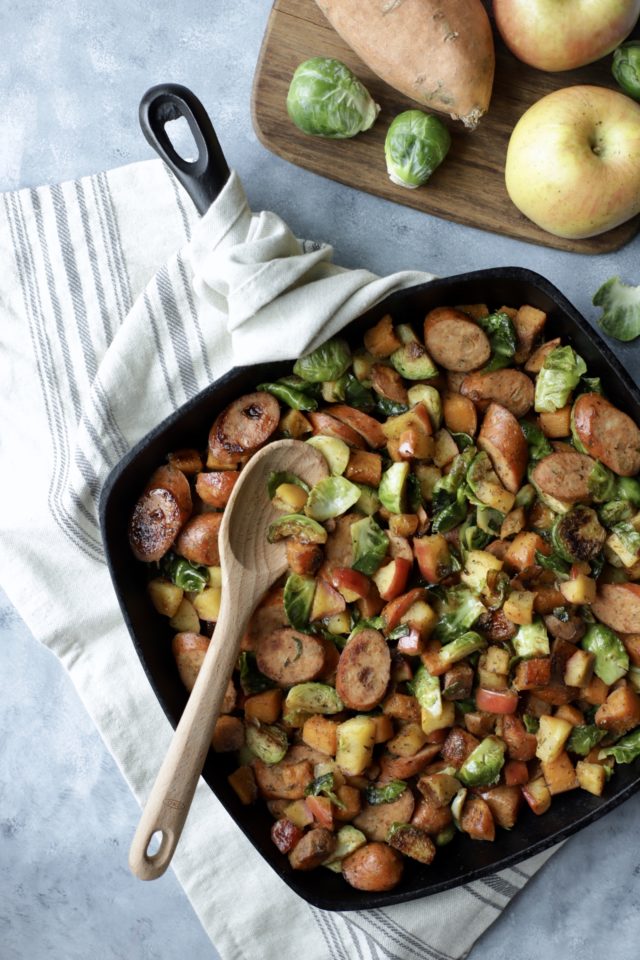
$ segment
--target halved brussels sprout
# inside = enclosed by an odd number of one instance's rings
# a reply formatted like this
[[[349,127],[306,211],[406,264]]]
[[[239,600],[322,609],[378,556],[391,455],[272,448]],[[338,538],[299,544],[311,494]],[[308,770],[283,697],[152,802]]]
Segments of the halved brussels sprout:
[[[553,412],[564,407],[567,403],[571,394],[587,370],[586,363],[570,346],[563,346],[552,349],[545,359],[542,367],[536,378],[534,408],[536,412]]]
[[[421,665],[416,672],[413,679],[410,684],[411,689],[421,708],[432,717],[437,718],[442,714],[443,708],[440,683],[439,677],[433,676],[425,666]]]
[[[283,602],[285,613],[290,624],[297,630],[304,630],[308,627],[316,586],[316,578],[290,573],[285,583],[283,597]]]
[[[367,575],[371,575],[377,571],[385,557],[389,546],[389,539],[387,535],[375,521],[372,517],[367,517],[352,524],[351,529],[351,536],[354,558],[351,568]]]
[[[406,484],[409,471],[409,464],[404,460],[403,462],[395,462],[383,473],[378,491],[379,498],[383,506],[392,513],[404,513],[404,500]]]
[[[433,386],[425,384],[415,384],[409,388],[407,392],[409,402],[412,407],[419,403],[423,403],[427,410],[434,430],[440,429],[443,418],[442,400],[439,391]]]
[[[606,530],[602,527],[594,510],[582,505],[578,505],[567,513],[558,517],[554,523],[551,533],[551,538],[554,549],[560,557],[568,562],[581,561],[589,561],[599,554],[604,545],[606,537]]]
[[[344,441],[337,437],[333,437],[325,436],[320,434],[309,438],[305,442],[319,450],[326,460],[333,475],[338,476],[342,475],[346,469],[350,458],[350,451],[348,446]]]
[[[321,480],[312,488],[305,506],[305,513],[313,519],[321,521],[336,517],[346,512],[356,504],[361,494],[360,489],[353,483],[340,476],[332,476]]]
[[[264,724],[246,724],[245,730],[246,744],[255,756],[267,764],[277,764],[285,755],[289,746],[286,732],[280,727]]]
[[[483,369],[487,371],[498,370],[508,365],[515,354],[517,346],[517,338],[514,325],[508,314],[499,311],[484,317],[477,317],[476,321],[489,337],[491,349],[491,358],[488,363]]]
[[[327,341],[305,356],[298,359],[294,366],[294,373],[307,382],[320,383],[329,380],[337,380],[345,373],[351,363],[351,352],[346,340],[335,338]]]
[[[466,787],[474,787],[488,785],[497,782],[504,763],[504,757],[507,745],[497,737],[489,736],[484,739],[470,754],[459,769],[456,776]]]
[[[439,652],[438,659],[440,663],[448,667],[474,653],[483,650],[487,647],[487,640],[475,631],[468,631],[452,641],[444,645]]]
[[[409,325],[401,324],[396,327],[396,331],[403,345],[393,352],[389,358],[393,366],[406,380],[424,380],[438,376],[438,370],[425,348]]]
[[[307,493],[309,493],[310,489],[307,483],[299,477],[291,472],[287,471],[274,471],[270,473],[267,484],[268,494],[269,498],[273,499],[279,486],[283,484],[292,484],[297,486]]]
[[[299,514],[289,514],[280,517],[269,525],[267,536],[268,542],[273,543],[291,537],[301,543],[309,543],[324,544],[327,540],[327,532],[321,524],[309,517]]]
[[[529,421],[522,419],[519,423],[526,439],[528,447],[529,460],[536,461],[541,459],[553,453],[553,449],[549,441],[540,428]]]
[[[447,589],[444,597],[436,602],[436,611],[438,615],[438,622],[433,634],[435,638],[446,644],[468,631],[480,616],[486,612],[486,607],[471,590],[461,585]]]
[[[385,155],[388,174],[393,183],[412,189],[424,184],[445,158],[450,147],[451,139],[449,132],[445,125],[436,117],[415,109],[400,113],[390,125],[385,140]]]
[[[320,682],[310,681],[292,686],[287,694],[283,710],[283,714],[295,712],[329,715],[341,712],[344,708],[344,704],[334,687]]]
[[[596,461],[588,477],[587,482],[589,491],[594,501],[599,503],[611,500],[615,496],[617,487],[617,477],[613,472],[603,465]]]
[[[356,484],[361,492],[358,500],[355,505],[356,510],[368,516],[372,516],[380,510],[381,503],[376,489],[372,487],[362,484]]]
[[[626,94],[635,99],[640,101],[640,40],[630,40],[620,45],[613,53],[612,66],[612,73],[617,83]]]
[[[284,403],[292,409],[302,411],[316,411],[318,406],[317,400],[306,393],[289,384],[274,382],[265,382],[256,387],[257,390],[267,392],[271,394]]]
[[[515,635],[512,640],[513,647],[517,656],[522,657],[540,657],[549,656],[550,652],[549,640],[547,630],[544,623],[540,618],[536,618],[531,624],[520,625]]]
[[[622,642],[614,631],[602,624],[592,624],[588,628],[581,642],[582,649],[595,655],[595,663],[594,672],[605,684],[610,685],[625,676],[629,668],[629,657]]]
[[[345,64],[335,58],[315,57],[300,64],[293,74],[287,97],[287,110],[290,118],[297,127],[307,134],[333,139],[349,138],[371,127],[375,121],[380,109],[364,86]]]
[[[206,566],[193,564],[170,551],[161,560],[159,564],[160,572],[177,586],[188,592],[202,592],[209,583],[209,573]]]

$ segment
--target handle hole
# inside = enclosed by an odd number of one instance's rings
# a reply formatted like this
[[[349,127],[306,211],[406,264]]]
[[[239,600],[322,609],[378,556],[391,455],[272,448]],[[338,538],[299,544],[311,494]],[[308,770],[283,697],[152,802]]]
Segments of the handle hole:
[[[169,120],[165,123],[164,128],[167,136],[170,141],[173,148],[181,159],[186,162],[191,163],[195,162],[198,157],[198,149],[189,126],[187,119],[183,116],[179,116],[178,118]]]
[[[151,835],[145,853],[147,858],[152,859],[160,853],[165,838],[163,831],[157,830]]]

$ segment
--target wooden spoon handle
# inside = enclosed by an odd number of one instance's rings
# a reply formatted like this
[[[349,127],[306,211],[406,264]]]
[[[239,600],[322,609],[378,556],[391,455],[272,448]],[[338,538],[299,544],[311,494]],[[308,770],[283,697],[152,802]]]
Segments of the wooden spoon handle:
[[[193,689],[175,732],[144,809],[130,848],[129,865],[132,872],[140,879],[151,880],[161,876],[167,869],[177,846],[204,763],[225,692],[237,658],[239,644],[246,628],[250,613],[243,604],[239,604],[234,589],[223,590],[221,610],[214,637],[209,645]],[[148,852],[150,841],[155,833],[161,833],[160,846],[154,854]]]

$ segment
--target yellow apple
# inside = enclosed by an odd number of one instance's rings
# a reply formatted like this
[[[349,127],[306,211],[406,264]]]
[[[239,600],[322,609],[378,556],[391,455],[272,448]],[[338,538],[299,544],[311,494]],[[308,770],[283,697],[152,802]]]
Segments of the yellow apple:
[[[516,57],[536,68],[547,71],[562,71],[576,68],[592,62],[613,51],[630,33],[640,14],[640,0],[493,0],[493,12],[497,28],[507,46]]]
[[[618,92],[606,88],[591,86],[575,86],[561,89],[542,98],[524,113],[511,134],[506,157],[505,178],[507,192],[517,208],[540,227],[557,236],[572,239],[591,237],[617,226],[640,212],[640,105]]]

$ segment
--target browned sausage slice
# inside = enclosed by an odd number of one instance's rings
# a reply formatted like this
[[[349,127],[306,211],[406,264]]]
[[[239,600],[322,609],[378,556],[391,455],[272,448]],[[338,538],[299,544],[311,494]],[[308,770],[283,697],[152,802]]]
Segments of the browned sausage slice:
[[[286,799],[290,800],[301,799],[304,795],[305,788],[313,779],[313,767],[307,759],[297,763],[279,763],[270,766],[257,758],[252,764],[256,780],[262,796],[268,799]]]
[[[254,611],[249,622],[243,649],[255,650],[261,637],[289,625],[284,609],[282,588],[278,588],[269,592],[259,605]]]
[[[470,398],[480,409],[484,409],[489,403],[494,402],[505,408],[518,418],[523,416],[532,408],[534,401],[534,385],[530,378],[520,371],[511,369],[503,369],[484,373],[473,373],[466,376],[460,387],[461,394]]]
[[[365,711],[373,709],[384,697],[390,678],[391,659],[389,648],[382,634],[375,630],[367,628],[359,632],[350,640],[341,653],[336,676],[336,689],[346,706],[354,710]]]
[[[175,546],[176,552],[192,563],[208,566],[217,566],[221,563],[218,545],[218,536],[223,517],[223,513],[205,513],[194,517],[185,525],[177,539]]]
[[[531,476],[533,484],[545,494],[566,503],[573,503],[577,502],[588,503],[592,498],[588,481],[595,462],[588,456],[575,452],[556,452],[540,460],[533,469]]]
[[[546,359],[550,352],[560,345],[561,341],[559,337],[541,345],[538,349],[534,351],[524,365],[524,370],[529,373],[539,373]]]
[[[187,690],[192,691],[210,642],[209,638],[199,634],[188,632],[176,633],[172,641],[172,650],[180,677]]]
[[[358,433],[346,424],[327,413],[323,411],[309,412],[308,416],[313,426],[315,435],[323,435],[336,438],[342,440],[350,446],[360,449],[364,449],[365,445],[364,441]]]
[[[145,562],[152,562],[161,559],[167,552],[192,512],[192,501],[189,483],[184,473],[169,464],[156,469],[136,504],[129,523],[129,542],[136,559]]]
[[[217,508],[224,508],[239,477],[239,473],[235,471],[226,470],[222,471],[200,472],[196,478],[196,492],[204,503]]]
[[[408,786],[396,800],[388,803],[374,804],[365,803],[361,811],[353,820],[353,824],[365,834],[369,840],[382,841],[386,840],[389,829],[394,822],[405,823],[409,822],[413,814],[415,805],[415,799],[412,791]]]
[[[214,421],[209,434],[209,463],[220,467],[233,466],[246,462],[253,453],[266,442],[279,425],[280,411],[278,401],[270,394],[262,391],[258,391],[241,397],[229,405]]]
[[[371,369],[371,378],[372,386],[376,393],[382,397],[398,403],[408,404],[408,393],[401,376],[394,368],[380,364],[374,364]]]
[[[378,421],[361,411],[347,405],[337,404],[331,407],[331,414],[346,424],[362,436],[370,447],[377,449],[384,446],[387,440]]]
[[[337,843],[335,835],[325,828],[316,828],[305,833],[300,840],[289,854],[289,860],[293,869],[300,870],[310,870],[319,866],[328,858],[335,848]]]
[[[612,584],[600,584],[596,598],[591,607],[594,614],[605,625],[621,633],[635,633],[640,632],[640,585],[633,583]]]
[[[511,412],[497,403],[491,403],[486,412],[478,437],[478,447],[487,452],[498,477],[506,489],[513,493],[518,493],[527,466],[528,456],[528,446],[522,430],[517,420]]]
[[[440,307],[428,312],[424,322],[424,338],[427,349],[434,361],[449,371],[466,372],[476,370],[488,362],[491,352],[489,340],[482,329],[461,311],[450,307]]]
[[[590,393],[579,396],[573,407],[573,416],[576,432],[587,453],[598,459],[618,475],[629,477],[640,472],[640,429],[630,417],[597,393]]]
[[[320,638],[298,631],[291,627],[285,627],[263,635],[258,640],[255,646],[257,665],[261,672],[281,686],[288,687],[315,679],[323,670],[325,659],[325,647]]]
[[[354,888],[365,891],[385,891],[393,889],[400,882],[403,871],[403,861],[401,855],[385,843],[373,842],[360,847],[344,859],[342,863],[342,870],[344,878]]]

